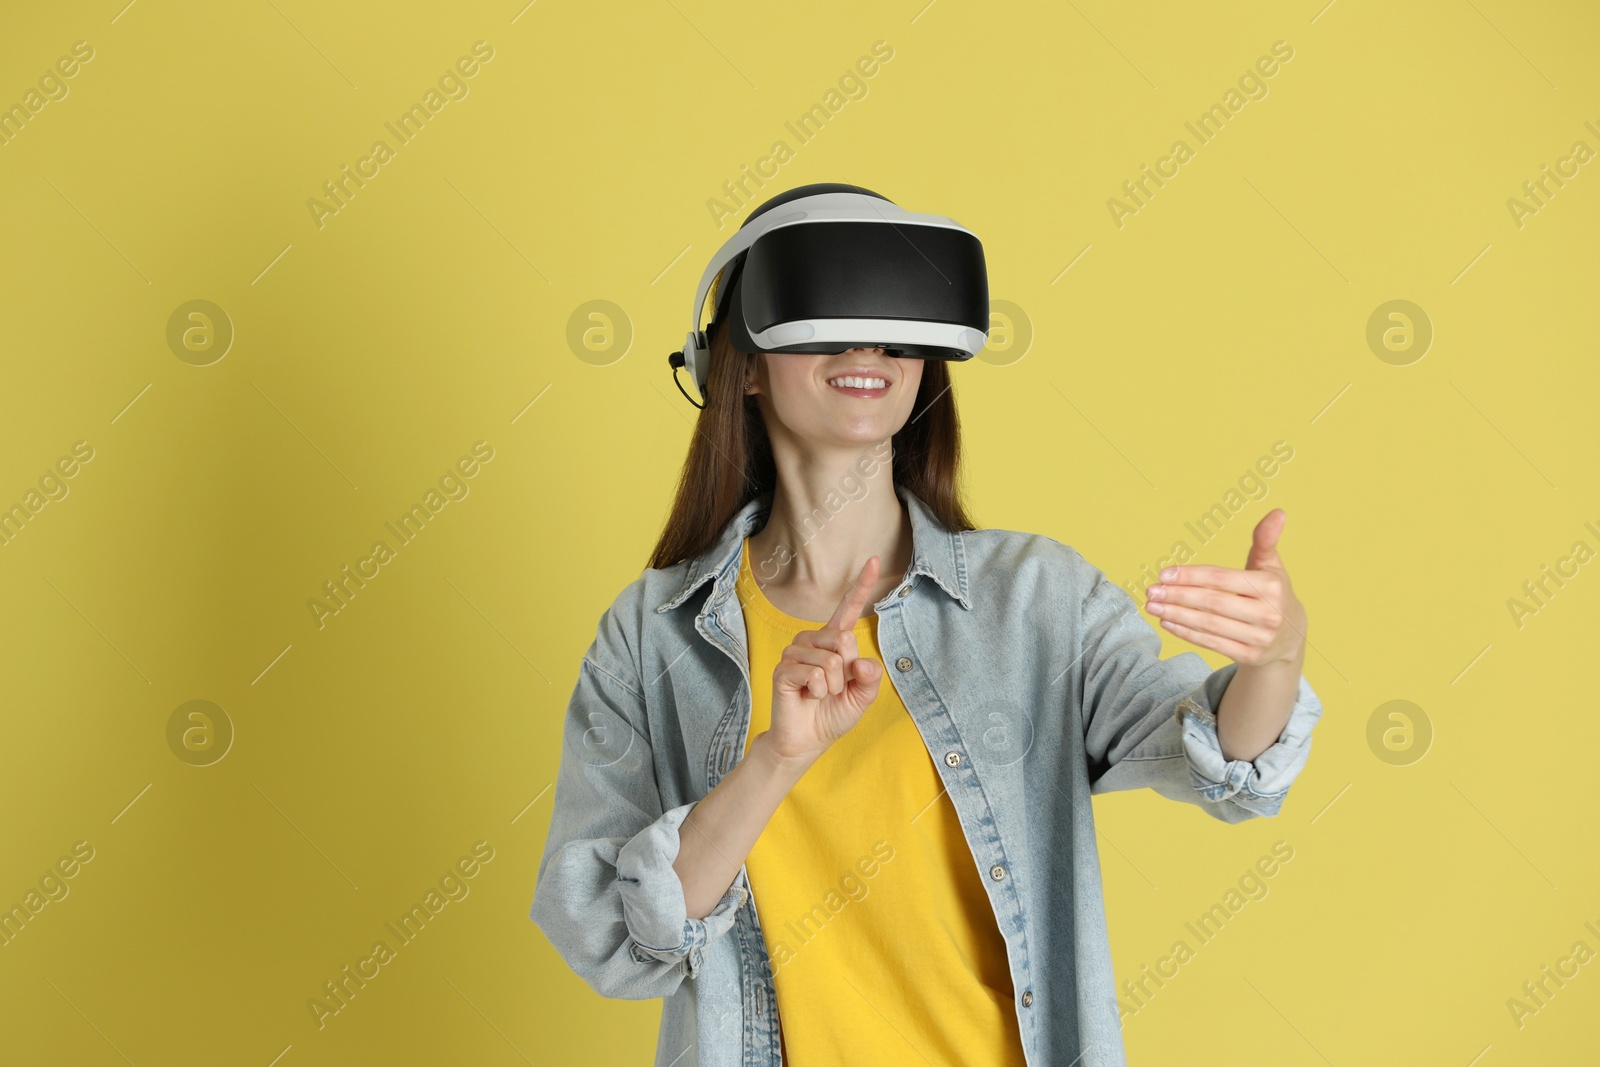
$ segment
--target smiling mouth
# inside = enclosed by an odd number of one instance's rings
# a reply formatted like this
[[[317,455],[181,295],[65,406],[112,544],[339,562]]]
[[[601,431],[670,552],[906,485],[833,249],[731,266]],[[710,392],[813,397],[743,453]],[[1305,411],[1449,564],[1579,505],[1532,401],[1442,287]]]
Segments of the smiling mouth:
[[[872,376],[840,376],[826,380],[829,386],[850,395],[867,398],[874,398],[886,395],[888,387],[888,379]]]

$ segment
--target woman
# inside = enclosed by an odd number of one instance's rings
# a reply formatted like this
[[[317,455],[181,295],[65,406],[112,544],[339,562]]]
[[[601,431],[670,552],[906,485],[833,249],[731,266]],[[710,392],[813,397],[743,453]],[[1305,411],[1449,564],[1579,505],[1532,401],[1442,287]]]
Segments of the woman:
[[[1159,640],[1124,590],[1063,543],[1040,534],[975,528],[957,498],[959,428],[947,363],[858,348],[832,355],[734,352],[725,321],[712,324],[709,388],[670,517],[648,568],[606,611],[584,660],[566,718],[564,754],[531,914],[570,967],[603,996],[665,1001],[656,1065],[908,1063],[1124,1065],[1090,795],[1146,786],[1228,823],[1275,814],[1307,758],[1321,703],[1302,675],[1305,617],[1274,547],[1285,517],[1276,509],[1259,524],[1245,569],[1182,565],[1147,590],[1147,606],[1173,633],[1235,660],[1215,671],[1192,651],[1161,661]]]

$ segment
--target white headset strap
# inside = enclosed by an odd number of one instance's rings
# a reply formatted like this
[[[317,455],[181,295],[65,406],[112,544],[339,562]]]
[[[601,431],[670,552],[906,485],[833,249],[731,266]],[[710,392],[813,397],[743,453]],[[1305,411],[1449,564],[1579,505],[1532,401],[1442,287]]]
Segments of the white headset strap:
[[[696,334],[702,329],[700,319],[711,284],[719,272],[738,255],[744,252],[761,236],[783,226],[815,221],[880,222],[942,227],[969,232],[953,219],[942,216],[909,212],[889,202],[865,194],[833,192],[804,197],[779,206],[741,228],[717,252],[703,274],[691,312],[691,323]]]

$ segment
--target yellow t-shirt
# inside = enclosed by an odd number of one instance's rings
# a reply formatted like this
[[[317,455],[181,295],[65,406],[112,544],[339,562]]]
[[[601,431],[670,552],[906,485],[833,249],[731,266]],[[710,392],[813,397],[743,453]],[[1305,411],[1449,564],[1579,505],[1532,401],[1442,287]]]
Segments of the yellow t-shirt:
[[[955,1063],[985,1067],[1024,1064],[1006,949],[976,864],[940,776],[913,720],[887,676],[862,719],[815,762],[783,801],[745,861],[772,966],[786,1063],[792,1067],[832,1067],[870,1062],[887,1067]],[[747,623],[753,703],[749,740],[771,726],[772,673],[795,634],[824,625],[786,615],[766,598],[756,581],[745,541],[737,590]],[[864,616],[854,627],[859,655],[879,660],[875,615]]]

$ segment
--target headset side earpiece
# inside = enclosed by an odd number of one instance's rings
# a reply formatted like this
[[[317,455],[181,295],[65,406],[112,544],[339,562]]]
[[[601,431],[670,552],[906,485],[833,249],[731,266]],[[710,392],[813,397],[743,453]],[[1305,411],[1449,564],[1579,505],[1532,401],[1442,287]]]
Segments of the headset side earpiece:
[[[681,350],[669,352],[668,360],[673,372],[674,381],[683,395],[698,408],[703,408],[706,404],[697,401],[689,395],[678,378],[678,369],[686,369],[700,396],[704,398],[706,394],[705,382],[709,368],[709,344],[702,331],[690,331]]]

